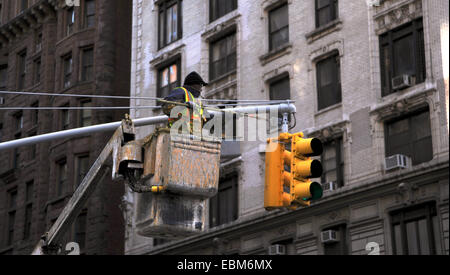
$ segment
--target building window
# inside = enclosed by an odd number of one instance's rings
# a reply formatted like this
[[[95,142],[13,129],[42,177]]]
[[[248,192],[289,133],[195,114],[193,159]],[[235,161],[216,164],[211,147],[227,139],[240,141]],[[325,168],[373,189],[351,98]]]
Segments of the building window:
[[[180,60],[178,60],[170,65],[159,70],[158,73],[158,87],[157,96],[160,98],[164,98],[168,96],[172,90],[181,85],[181,80]]]
[[[94,51],[92,47],[91,48],[87,48],[82,50],[82,58],[81,71],[82,69],[81,76],[81,81],[89,81],[93,80],[94,76],[94,69],[93,71],[94,65]]]
[[[35,144],[31,145],[29,151],[30,149],[29,160],[31,161],[35,159],[36,157],[37,146],[38,145]],[[31,132],[29,135],[29,137],[33,137],[37,135],[37,133],[35,132]]]
[[[324,144],[324,148],[323,153],[321,157],[321,162],[323,166],[322,183],[326,184],[333,182],[339,187],[344,186],[344,178],[343,174],[344,170],[343,145],[342,138],[340,138]]]
[[[216,41],[211,44],[210,59],[211,59],[210,66],[210,80],[214,80],[219,78],[227,74],[236,70],[236,34],[234,33]]]
[[[76,159],[76,169],[75,171],[77,172],[75,181],[77,185],[77,187],[80,185],[87,174],[89,170],[90,166],[88,165],[90,164],[89,159],[89,155],[84,155],[82,156],[78,156]]]
[[[11,246],[13,244],[14,240],[15,222],[17,203],[17,189],[15,189],[8,192],[8,198],[9,196],[8,205],[8,223],[6,240],[6,244],[7,246]]]
[[[92,125],[92,109],[89,109],[92,107],[92,103],[89,99],[89,101],[85,101],[81,102],[81,107],[86,109],[82,109],[80,113],[80,126],[83,127],[87,127]]]
[[[57,195],[58,197],[63,195],[66,190],[65,191],[67,180],[67,164],[66,160],[61,160],[63,161],[59,161],[56,166],[57,166]]]
[[[28,0],[21,0],[20,9],[21,12],[27,9],[28,7]]]
[[[95,0],[85,0],[84,5],[84,27],[87,28],[94,27],[95,25],[95,17],[96,9]]]
[[[288,100],[291,98],[290,89],[290,82],[289,75],[286,76],[278,80],[271,83],[270,84],[270,100]]]
[[[14,148],[13,151],[13,169],[15,169],[19,168],[20,154],[20,148]],[[17,140],[21,139],[22,135],[21,132],[19,132],[14,135],[15,140]]]
[[[171,1],[164,1],[159,7],[159,48],[162,48],[167,45],[181,38],[182,34],[182,18],[181,14],[182,8],[182,0],[173,0]]]
[[[269,51],[277,49],[289,42],[289,21],[288,6],[289,5],[285,4],[269,12]]]
[[[14,115],[14,117],[15,131],[17,132],[22,130],[24,126],[23,114],[24,113],[20,112]]]
[[[5,65],[0,65],[0,89],[5,89],[7,87],[8,71],[8,65],[4,64]]]
[[[60,123],[62,131],[63,130],[68,130],[70,127],[70,111],[67,109],[63,110],[61,110],[61,119]],[[69,108],[69,106],[71,105],[67,104],[62,107],[64,108]]]
[[[34,71],[33,84],[37,84],[40,83],[41,79],[41,58],[39,58],[34,61]]]
[[[340,103],[342,101],[341,88],[340,66],[340,62],[338,52],[332,56],[318,62],[317,63],[317,76],[318,98],[318,109],[321,110],[333,105]]]
[[[73,7],[66,9],[66,36],[70,35],[72,34],[74,30],[75,16],[75,10]]]
[[[428,203],[396,211],[391,213],[391,229],[393,249],[393,255],[430,255],[437,254],[439,250],[439,225],[435,203]]]
[[[393,78],[403,77],[405,75],[411,78],[411,85],[418,84],[424,82],[426,77],[425,52],[423,26],[422,17],[388,32],[380,36],[380,62],[382,89],[382,96],[386,96],[395,92],[399,87],[394,88],[392,82]]]
[[[18,71],[17,88],[19,91],[24,89],[23,88],[25,87],[26,73],[26,55],[27,57],[26,51],[23,51],[18,54]]]
[[[238,175],[233,176],[221,181],[220,180],[218,194],[214,197],[210,199],[210,227],[216,227],[237,220],[238,216]]]
[[[39,109],[38,111],[39,105],[39,101],[35,102],[30,107],[35,109],[31,111],[31,122],[33,126],[37,126],[39,118]]]
[[[63,57],[63,88],[67,88],[71,86],[71,81],[73,69],[73,60],[72,55],[68,55],[68,56]]]
[[[210,0],[210,21],[212,22],[223,16],[236,9],[237,7],[237,0]]]
[[[0,142],[2,142],[3,134],[3,125],[4,124],[0,123]]]
[[[336,231],[336,236],[338,237],[338,241],[324,244],[324,254],[327,255],[348,255],[347,234],[347,228],[345,224],[337,226],[335,226],[328,228],[322,231],[326,231],[331,230]]]
[[[316,28],[318,28],[327,24],[337,19],[338,17],[338,0],[315,0],[316,2]]]
[[[288,100],[291,98],[290,89],[290,79],[288,74],[280,79],[274,81],[270,83],[269,92],[270,101],[271,100]],[[268,122],[269,123],[267,127],[268,131],[271,132],[273,127],[273,129],[278,129],[282,125],[283,119],[283,114],[280,113],[278,119],[278,127],[275,127],[275,125],[272,125]],[[289,121],[291,120],[291,116],[289,116]]]
[[[80,250],[80,254],[83,255],[85,254],[86,245],[87,225],[87,210],[84,210],[77,218],[74,225],[74,238],[73,238],[76,243],[78,243]]]
[[[24,227],[24,234],[23,238],[24,240],[28,240],[29,239],[31,234],[32,214],[33,205],[34,189],[34,183],[35,182],[31,181],[26,184],[26,201],[25,199],[26,206],[25,210]]]
[[[42,41],[43,35],[42,37],[42,32],[39,32],[36,37],[35,50],[37,52],[41,51],[42,47]]]
[[[385,126],[386,158],[397,154],[405,155],[412,159],[412,164],[415,165],[433,160],[432,134],[431,136],[430,116],[429,109],[427,108],[421,110],[406,117],[402,117],[398,119],[387,122]]]

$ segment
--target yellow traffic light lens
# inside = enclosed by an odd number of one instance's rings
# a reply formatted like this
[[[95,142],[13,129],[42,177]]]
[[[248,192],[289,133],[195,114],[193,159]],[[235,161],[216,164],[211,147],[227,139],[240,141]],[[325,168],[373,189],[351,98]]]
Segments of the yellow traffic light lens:
[[[319,139],[315,138],[313,138],[310,143],[311,149],[312,149],[312,153],[307,156],[320,156],[323,152],[323,147],[322,143]]]

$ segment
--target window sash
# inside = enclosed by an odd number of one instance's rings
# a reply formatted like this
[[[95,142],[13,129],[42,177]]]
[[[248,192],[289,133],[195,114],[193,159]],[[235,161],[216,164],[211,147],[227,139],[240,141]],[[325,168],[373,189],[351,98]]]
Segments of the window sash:
[[[210,22],[212,22],[220,18],[234,10],[237,9],[237,0],[210,0]]]
[[[26,56],[27,56],[26,52],[23,52],[19,54],[19,58],[18,63],[19,64],[18,69],[18,81],[17,86],[19,90],[23,89],[25,87],[26,73]]]
[[[90,49],[84,49],[82,53],[82,73],[81,80],[84,81],[89,81],[93,79],[94,70],[93,72],[94,64],[94,53],[93,48],[88,48]]]
[[[159,23],[158,32],[158,45],[159,49],[160,49],[178,40],[182,37],[182,0],[174,0],[172,1],[164,1],[159,7],[159,16],[158,25]]]
[[[67,179],[67,162],[62,162],[57,164],[58,170],[58,175],[57,194],[58,196],[62,196],[65,191]]]
[[[66,88],[67,88],[71,86],[71,80],[73,68],[73,61],[72,56],[69,56],[64,58],[64,67],[63,82],[64,80],[63,87]]]
[[[180,60],[178,60],[163,68],[158,71],[158,83],[157,98],[164,98],[168,96],[172,90],[180,86],[181,84],[181,65]]]
[[[338,1],[336,0],[316,0],[316,28],[318,28],[327,24],[338,18]],[[328,1],[324,3],[325,4],[320,5],[322,1]],[[320,16],[323,15],[325,16]]]
[[[398,119],[387,122],[385,126],[385,131],[386,157],[389,157],[398,154],[406,155],[410,157],[413,165],[415,165],[429,161],[433,158],[433,151],[430,118],[428,109],[423,109],[411,114],[407,117],[402,117]],[[399,133],[393,132],[394,130],[393,125],[401,123],[405,124],[406,129]]]
[[[72,8],[67,9],[66,14],[66,36],[70,35],[73,33],[73,29],[75,21],[75,10],[72,6]]]
[[[82,109],[80,113],[80,123],[81,127],[85,127],[93,125],[92,124],[92,110],[88,109]],[[92,106],[92,102],[90,101],[86,101],[81,103],[81,107],[86,108],[88,108]]]
[[[235,33],[233,33],[216,41],[211,44],[210,55],[210,80],[215,80],[235,70],[236,68],[236,40]]]
[[[85,2],[84,13],[85,11],[84,26],[86,28],[93,27],[95,24],[95,20],[96,10],[95,12],[96,5],[95,0],[86,0]]]
[[[238,215],[238,180],[237,176],[234,176],[220,182],[218,194],[214,197],[210,199],[210,226],[211,228],[219,226],[233,221],[237,219]]]
[[[435,234],[438,228],[434,228],[437,215],[436,208],[434,203],[428,203],[425,205],[418,205],[408,209],[399,210],[391,213],[391,235],[393,246],[393,255],[433,255],[437,253],[437,238],[440,236]]]
[[[341,102],[342,100],[341,88],[340,75],[340,65],[339,56],[340,55],[336,54],[317,63],[317,78],[318,100],[318,109],[321,110]]]
[[[289,5],[285,4],[269,12],[269,51],[276,49],[289,42],[289,21],[288,6]]]
[[[379,39],[380,47],[380,61],[382,92],[383,97],[396,92],[392,86],[392,78],[406,74],[408,74],[416,78],[416,84],[424,82],[426,78],[425,51],[423,28],[423,19],[419,18],[381,35]],[[402,41],[405,42],[409,37],[409,43],[405,43],[409,46],[409,51],[404,48],[405,47],[396,49],[396,45]],[[409,55],[407,56],[403,56],[402,60],[408,62],[407,66],[400,61],[399,53],[402,55]]]

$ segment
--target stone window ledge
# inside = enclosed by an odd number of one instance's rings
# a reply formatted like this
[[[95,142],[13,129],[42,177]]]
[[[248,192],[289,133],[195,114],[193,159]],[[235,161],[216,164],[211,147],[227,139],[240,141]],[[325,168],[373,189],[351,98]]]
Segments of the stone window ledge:
[[[338,31],[342,29],[342,24],[343,24],[342,20],[338,19],[320,27],[305,35],[306,38],[308,43],[309,44],[333,32]]]
[[[342,108],[342,102],[335,104],[325,108],[318,111],[314,114],[315,117],[319,116],[332,110]]]
[[[293,46],[292,43],[290,43],[285,45],[284,45],[273,50],[259,57],[260,61],[261,62],[263,66],[272,61],[283,56],[291,53],[292,51]]]

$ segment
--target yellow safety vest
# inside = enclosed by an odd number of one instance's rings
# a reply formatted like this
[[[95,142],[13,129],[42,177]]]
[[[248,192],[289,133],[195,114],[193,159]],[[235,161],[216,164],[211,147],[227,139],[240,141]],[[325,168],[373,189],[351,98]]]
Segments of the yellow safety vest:
[[[194,106],[193,114],[190,114],[190,110],[188,109],[182,112],[182,116],[190,117],[191,121],[191,125],[192,124],[194,120],[200,120],[200,124],[201,122],[203,117],[204,111],[200,103],[187,89],[183,87],[179,87],[179,89],[182,89],[185,93],[185,102],[193,102],[195,107]],[[169,121],[169,127],[172,127],[173,123],[179,119],[176,118],[170,118]]]

